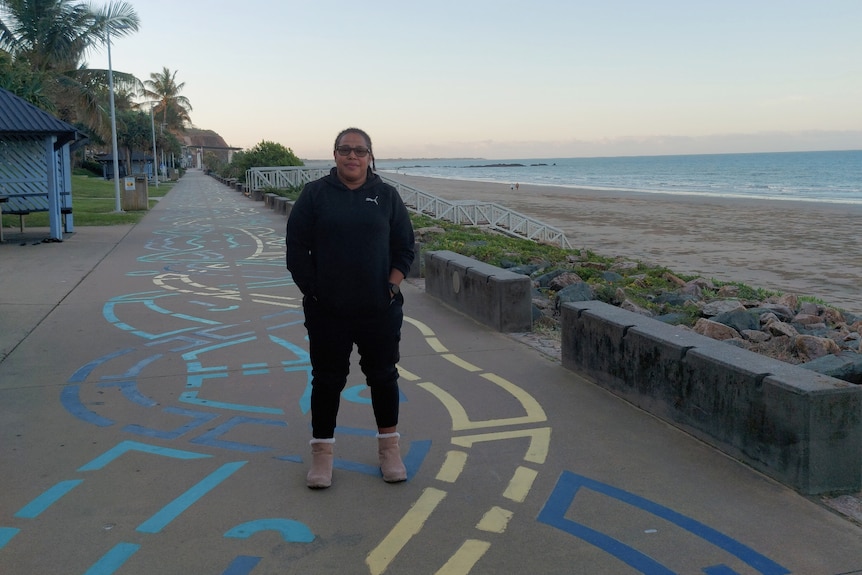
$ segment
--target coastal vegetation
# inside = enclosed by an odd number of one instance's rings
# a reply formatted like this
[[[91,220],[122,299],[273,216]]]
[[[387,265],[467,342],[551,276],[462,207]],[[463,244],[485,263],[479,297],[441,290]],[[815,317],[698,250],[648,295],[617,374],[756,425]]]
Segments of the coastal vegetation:
[[[118,0],[99,6],[77,0],[41,0],[34,2],[19,0],[0,0],[0,87],[73,126],[86,136],[88,144],[73,151],[74,166],[83,166],[99,153],[111,151],[111,84],[113,89],[119,161],[126,163],[126,173],[132,174],[132,157],[136,152],[148,155],[153,152],[154,139],[158,155],[168,164],[173,157],[178,164],[182,154],[181,136],[191,124],[191,102],[181,93],[184,85],[167,66],[144,80],[119,70],[90,67],[87,57],[104,48],[110,49],[110,41],[139,31],[140,20],[131,3]]]

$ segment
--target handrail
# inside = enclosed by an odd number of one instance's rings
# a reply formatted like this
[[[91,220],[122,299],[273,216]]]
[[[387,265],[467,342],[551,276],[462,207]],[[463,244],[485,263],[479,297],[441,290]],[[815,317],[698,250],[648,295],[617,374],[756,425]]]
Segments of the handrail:
[[[553,244],[565,249],[571,249],[571,245],[562,230],[495,203],[470,200],[454,201],[444,199],[379,174],[384,181],[395,187],[408,209],[415,213],[426,215],[434,219],[449,221],[457,224],[486,227],[511,236],[538,242]],[[277,188],[300,187],[329,173],[329,168],[292,167],[259,167],[249,169],[246,173],[246,181],[251,191],[262,190],[269,187]]]

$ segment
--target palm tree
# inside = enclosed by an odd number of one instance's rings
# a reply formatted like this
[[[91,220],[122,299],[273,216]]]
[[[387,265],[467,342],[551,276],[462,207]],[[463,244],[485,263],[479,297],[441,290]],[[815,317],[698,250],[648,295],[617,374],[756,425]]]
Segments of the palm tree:
[[[132,5],[123,1],[113,1],[100,8],[74,0],[0,0],[0,51],[8,53],[10,69],[31,71],[29,75],[18,74],[18,93],[39,95],[50,104],[45,106],[62,119],[73,124],[82,124],[103,138],[108,132],[107,120],[108,71],[88,68],[84,60],[87,53],[100,47],[106,42],[108,32],[113,37],[120,37],[138,31],[139,19]],[[121,88],[137,89],[139,83],[132,75],[114,72],[115,83]]]
[[[193,109],[187,97],[180,94],[185,86],[184,82],[180,83],[176,82],[177,71],[172,72],[165,66],[160,73],[151,73],[149,80],[144,81],[143,95],[146,99],[157,102],[153,113],[161,115],[161,125],[175,135],[185,131],[186,126],[191,123],[189,112]]]

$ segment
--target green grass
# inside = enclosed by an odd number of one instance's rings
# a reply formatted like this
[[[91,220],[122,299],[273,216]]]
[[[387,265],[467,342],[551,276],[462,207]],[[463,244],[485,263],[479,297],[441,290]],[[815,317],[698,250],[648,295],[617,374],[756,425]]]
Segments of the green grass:
[[[82,175],[72,175],[72,206],[75,226],[104,226],[136,223],[145,215],[147,211],[126,211],[122,213],[115,213],[116,201],[114,182],[98,177]],[[47,212],[34,212],[24,217],[25,227],[49,227],[49,217]],[[147,188],[150,208],[157,202],[153,199],[165,196],[173,186],[173,182],[160,182],[159,188],[151,185]],[[3,214],[3,228],[16,228],[19,224],[19,216]]]

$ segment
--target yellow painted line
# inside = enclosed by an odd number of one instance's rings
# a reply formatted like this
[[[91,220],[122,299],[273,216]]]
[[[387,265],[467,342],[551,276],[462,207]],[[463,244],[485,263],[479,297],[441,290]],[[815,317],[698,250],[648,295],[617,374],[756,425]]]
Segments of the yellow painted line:
[[[516,398],[523,406],[531,422],[537,422],[546,421],[547,417],[542,407],[532,396],[516,385],[503,378],[492,373],[485,373],[480,376],[494,383],[508,392]]]
[[[520,466],[516,470],[506,489],[503,494],[503,496],[515,502],[522,503],[526,498],[538,473],[538,472],[532,469]]]
[[[453,396],[431,382],[424,382],[417,385],[433,395],[442,403],[449,413],[453,423],[453,430],[463,429],[463,426],[469,425],[469,419],[464,409],[458,400]]]
[[[398,554],[414,535],[418,533],[437,506],[446,496],[446,492],[429,487],[425,489],[411,508],[398,522],[380,544],[367,555],[366,562],[372,575],[381,575]]]
[[[541,464],[545,462],[548,452],[551,428],[549,427],[524,430],[491,433],[468,436],[454,437],[452,443],[461,447],[470,448],[475,442],[495,441],[527,437],[531,438],[530,444],[524,459],[529,462]]]
[[[400,377],[409,381],[416,381],[422,378],[421,377],[409,371],[404,368],[399,364],[397,364],[397,368],[399,373],[399,377]]]
[[[467,457],[467,453],[460,451],[451,450],[447,452],[446,458],[435,479],[446,482],[453,483],[457,480],[466,464]]]
[[[488,532],[497,533],[502,533],[506,531],[507,526],[513,515],[514,512],[495,506],[487,512],[476,526],[477,529]]]
[[[426,342],[433,351],[437,353],[445,353],[449,350],[441,343],[437,337],[426,337]]]
[[[477,421],[471,421],[461,403],[453,396],[446,391],[431,382],[422,382],[419,386],[432,394],[442,403],[449,413],[452,423],[453,431],[462,431],[471,429],[475,429],[513,425],[528,423],[536,423],[544,420],[533,415]]]
[[[482,369],[464,360],[453,354],[444,354],[440,356],[449,361],[457,366],[462,368],[470,372],[474,372],[483,371]]]
[[[467,575],[490,547],[491,543],[477,540],[466,540],[458,550],[434,575]]]
[[[435,335],[434,331],[430,329],[427,325],[417,319],[406,316],[403,317],[404,321],[412,325],[417,328],[422,335],[426,337]]]

